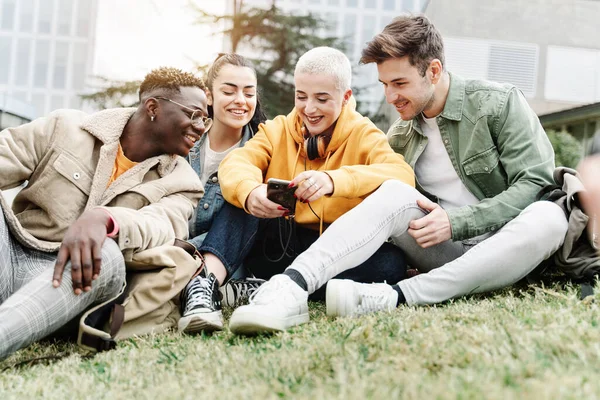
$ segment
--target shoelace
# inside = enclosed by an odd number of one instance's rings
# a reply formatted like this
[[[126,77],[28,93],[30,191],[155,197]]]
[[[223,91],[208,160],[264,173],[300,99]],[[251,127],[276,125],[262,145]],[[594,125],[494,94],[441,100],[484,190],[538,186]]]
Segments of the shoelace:
[[[388,291],[384,288],[378,285],[366,285],[361,287],[360,294],[361,301],[356,310],[357,314],[362,314],[385,310],[388,310],[389,296]]]
[[[209,278],[205,278],[198,276],[191,282],[187,292],[186,312],[192,309],[200,307],[210,307],[213,294],[213,286],[211,281]]]
[[[255,291],[261,286],[263,282],[259,282],[246,280],[231,280],[227,283],[230,285],[233,292],[233,302],[235,307],[239,306],[252,296]]]
[[[289,290],[281,290],[282,288],[285,289],[287,281],[283,280],[276,277],[268,281],[261,286],[260,290],[256,290],[250,295],[249,302],[251,304],[272,304],[274,301],[277,302],[283,301],[282,296],[288,297],[290,294]]]

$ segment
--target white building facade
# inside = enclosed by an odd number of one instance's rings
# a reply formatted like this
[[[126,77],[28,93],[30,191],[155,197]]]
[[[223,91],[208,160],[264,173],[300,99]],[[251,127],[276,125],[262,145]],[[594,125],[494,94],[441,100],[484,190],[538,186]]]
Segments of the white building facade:
[[[283,10],[291,13],[304,14],[310,13],[319,16],[329,23],[329,30],[321,33],[325,36],[343,38],[346,45],[346,53],[352,64],[354,73],[352,87],[360,91],[359,99],[363,108],[371,112],[376,112],[383,102],[383,90],[378,81],[376,67],[373,65],[359,66],[358,62],[363,47],[395,17],[403,13],[410,12],[419,13],[426,5],[429,0],[275,0],[275,5]],[[244,6],[253,6],[268,7],[273,4],[273,0],[244,0]],[[230,0],[227,7],[227,14],[233,11],[232,1]]]
[[[86,81],[92,73],[98,0],[0,0],[0,92],[26,103],[32,104],[35,108],[35,117],[40,116],[58,108],[78,108],[82,105],[79,96],[86,89]]]

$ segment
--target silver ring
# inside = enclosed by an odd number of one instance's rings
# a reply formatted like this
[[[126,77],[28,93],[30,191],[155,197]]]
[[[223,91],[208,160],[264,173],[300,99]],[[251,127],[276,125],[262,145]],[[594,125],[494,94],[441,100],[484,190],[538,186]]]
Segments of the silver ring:
[[[306,181],[311,185],[309,186],[312,186],[316,184],[316,182],[311,178],[313,177],[309,177]]]

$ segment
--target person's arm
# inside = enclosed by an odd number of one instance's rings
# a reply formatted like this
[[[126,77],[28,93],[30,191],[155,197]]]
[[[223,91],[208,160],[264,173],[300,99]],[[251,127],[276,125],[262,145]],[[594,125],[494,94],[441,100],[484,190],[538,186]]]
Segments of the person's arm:
[[[175,238],[182,239],[188,238],[188,221],[203,194],[203,188],[197,175],[189,165],[180,157],[178,163],[171,175],[177,179],[176,187],[172,187],[169,193],[156,202],[148,205],[137,210],[125,207],[100,207],[111,216],[118,227],[118,231],[115,239],[123,252],[126,261],[130,261],[134,253],[165,244],[172,243]]]
[[[53,134],[55,120],[47,118],[40,118],[15,128],[8,128],[0,132],[0,176],[0,190],[7,190],[18,186],[28,180],[47,150]]]
[[[273,146],[266,132],[266,129],[279,129],[282,135],[285,134],[284,127],[284,117],[279,117],[274,120],[267,122],[268,125],[261,124],[255,136],[242,147],[234,150],[224,158],[218,168],[219,181],[224,199],[236,207],[243,208],[246,212],[250,211],[246,208],[246,201],[251,192],[263,184],[264,175],[268,168],[273,150]]]
[[[362,154],[357,160],[357,165],[343,166],[337,169],[324,171],[332,178],[334,189],[331,197],[357,198],[367,196],[377,189],[384,181],[393,179],[401,181],[411,186],[415,187],[415,179],[413,169],[405,162],[404,157],[394,152],[387,141],[386,135],[374,127],[368,127],[351,139],[357,152]],[[345,150],[350,151],[350,145]]]
[[[548,138],[537,117],[523,96],[517,89],[513,89],[508,95],[506,103],[494,121],[491,134],[497,138],[496,144],[499,155],[499,162],[506,173],[508,185],[507,189],[494,197],[484,199],[476,204],[447,211],[451,226],[453,240],[461,240],[499,229],[518,215],[522,210],[535,201],[536,196],[541,188],[553,182],[552,174],[554,169],[554,153]]]

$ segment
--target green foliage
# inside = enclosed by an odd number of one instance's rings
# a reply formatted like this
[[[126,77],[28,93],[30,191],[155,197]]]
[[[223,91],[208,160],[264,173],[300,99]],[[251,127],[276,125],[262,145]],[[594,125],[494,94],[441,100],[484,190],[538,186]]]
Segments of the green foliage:
[[[557,167],[562,166],[576,168],[581,158],[583,150],[581,143],[566,131],[559,131],[549,130],[547,134],[554,150],[555,154],[555,162]]]
[[[331,46],[343,50],[343,44],[339,39],[332,37],[321,37],[316,33],[325,31],[328,27],[325,21],[311,14],[305,15],[294,15],[285,13],[274,5],[270,9],[256,8],[245,8],[242,1],[237,0],[234,6],[234,13],[229,15],[219,15],[207,13],[194,4],[190,5],[197,14],[196,24],[211,24],[217,26],[223,23],[229,27],[214,34],[224,34],[229,40],[233,52],[241,51],[240,47],[245,46],[258,56],[252,59],[256,67],[262,107],[269,117],[289,113],[294,105],[293,71],[298,57],[310,49],[319,46]],[[96,77],[99,81],[95,92],[81,96],[84,101],[94,104],[100,108],[130,106],[137,104],[137,91],[141,81],[112,81],[103,77]],[[197,68],[200,75],[205,76],[208,66],[199,64]]]
[[[305,15],[286,14],[279,8],[274,5],[267,9],[253,7],[246,9],[240,1],[232,15],[219,15],[209,14],[196,6],[196,11],[199,16],[196,22],[200,24],[215,24],[224,22],[230,27],[215,33],[221,33],[230,39],[231,48],[233,52],[241,51],[240,47],[246,47],[259,56],[252,59],[256,67],[262,105],[266,114],[270,117],[282,114],[287,114],[294,107],[294,96],[293,73],[298,58],[307,51],[317,46],[330,46],[343,50],[343,43],[335,37],[326,37],[318,36],[318,32],[325,32],[327,25],[326,21],[311,14]]]
[[[97,83],[95,86],[95,91],[89,94],[85,94],[80,96],[84,102],[93,104],[102,109],[118,107],[128,107],[137,106],[138,102],[138,98],[137,94],[141,81],[121,81],[113,80],[100,76],[96,76]]]

